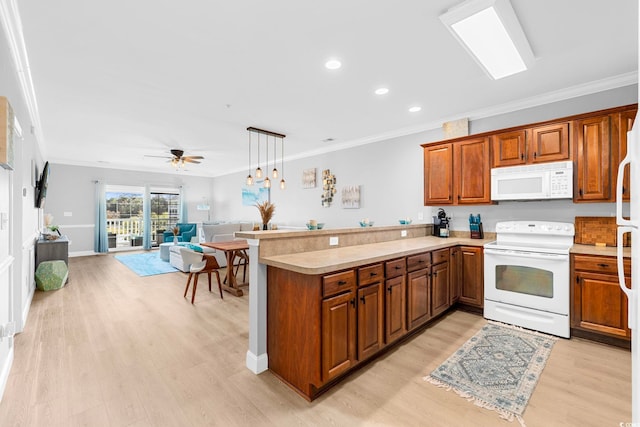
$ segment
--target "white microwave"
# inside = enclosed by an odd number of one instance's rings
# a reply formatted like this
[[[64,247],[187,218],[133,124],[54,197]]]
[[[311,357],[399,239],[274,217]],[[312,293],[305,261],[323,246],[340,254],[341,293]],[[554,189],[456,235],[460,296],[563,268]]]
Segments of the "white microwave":
[[[573,162],[569,161],[496,168],[491,168],[491,199],[495,201],[508,200],[533,200],[556,199],[573,199]]]

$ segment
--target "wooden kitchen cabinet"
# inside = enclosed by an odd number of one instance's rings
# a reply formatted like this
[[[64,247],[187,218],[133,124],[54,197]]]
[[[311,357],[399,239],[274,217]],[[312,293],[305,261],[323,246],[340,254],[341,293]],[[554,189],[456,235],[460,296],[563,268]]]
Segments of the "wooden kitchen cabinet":
[[[432,205],[453,204],[453,175],[454,171],[453,164],[453,145],[449,143],[433,146],[428,146],[424,147],[424,205]]]
[[[569,160],[571,155],[569,134],[570,130],[570,122],[567,121],[563,122],[555,123],[533,127],[527,130],[529,137],[527,143],[528,148],[527,163],[540,163],[567,160]]]
[[[385,283],[385,343],[388,344],[405,335],[407,331],[406,320],[406,275],[403,275],[387,279]]]
[[[460,246],[450,247],[450,252],[449,271],[450,275],[449,282],[450,289],[449,290],[449,305],[452,306],[458,302],[461,292],[461,279],[460,281],[462,266],[462,258]]]
[[[569,160],[571,155],[569,134],[570,130],[570,121],[561,122],[502,132],[491,136],[492,162],[492,167],[501,167]]]
[[[448,309],[450,305],[449,292],[449,248],[434,252],[433,259],[433,264],[431,268],[431,294],[430,298],[431,302],[431,317],[434,317],[442,313]],[[436,261],[437,253],[440,253],[438,261]]]
[[[572,255],[572,287],[571,326],[574,330],[592,333],[588,337],[614,338],[629,341],[631,334],[628,326],[627,297],[619,287],[617,272],[617,261],[615,257],[611,257],[587,255]],[[630,277],[630,261],[627,257],[624,261],[625,276],[627,280],[627,287],[631,286]]]
[[[349,370],[356,362],[356,313],[354,291],[352,290],[334,297],[326,298],[322,302],[322,381],[326,382]]]
[[[574,202],[611,201],[611,148],[610,119],[609,115],[574,120],[575,155],[576,163],[574,197]]]
[[[454,152],[453,168],[454,198],[455,204],[484,204],[491,203],[490,182],[490,162],[489,155],[490,151],[489,138],[474,138],[458,142],[453,146]]]
[[[490,175],[489,142],[488,138],[468,138],[451,143],[432,145],[424,145],[424,205],[465,204],[484,204],[491,203],[490,194]]]
[[[384,293],[383,289],[384,277],[384,266],[380,263],[369,266],[358,268],[357,315],[357,352],[359,361],[363,360],[371,356],[380,350],[384,345]]]
[[[611,201],[615,201],[616,195],[618,168],[617,166],[623,160],[627,153],[627,132],[631,130],[637,113],[637,109],[633,108],[612,115],[611,119],[612,153],[612,189],[613,187]],[[629,166],[625,168],[622,184],[622,195],[624,201],[629,201],[630,197],[630,191]]]
[[[463,304],[478,308],[482,308],[484,304],[484,276],[483,253],[482,247],[462,246],[460,249],[460,256],[461,260],[457,260],[460,264],[459,266],[458,279],[460,283],[460,293],[459,302]]]
[[[407,329],[412,330],[428,321],[431,317],[430,308],[431,308],[430,295],[430,271],[431,253],[425,253],[422,258],[424,262],[420,263],[416,262],[411,262],[407,276]]]

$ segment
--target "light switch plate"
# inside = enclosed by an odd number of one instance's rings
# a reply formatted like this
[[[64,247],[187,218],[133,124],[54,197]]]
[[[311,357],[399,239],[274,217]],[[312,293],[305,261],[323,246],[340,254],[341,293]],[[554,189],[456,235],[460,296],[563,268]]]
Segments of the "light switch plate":
[[[64,212],[64,216],[66,217],[70,217],[72,216],[72,212]]]
[[[332,246],[338,245],[339,243],[339,237],[335,236],[336,237],[330,237],[329,245]]]

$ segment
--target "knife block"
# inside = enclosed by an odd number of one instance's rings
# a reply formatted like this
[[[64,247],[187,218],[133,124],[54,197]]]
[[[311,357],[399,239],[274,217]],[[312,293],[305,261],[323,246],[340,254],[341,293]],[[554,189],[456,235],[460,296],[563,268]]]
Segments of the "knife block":
[[[470,238],[475,239],[483,239],[484,237],[482,222],[478,224],[470,224]]]

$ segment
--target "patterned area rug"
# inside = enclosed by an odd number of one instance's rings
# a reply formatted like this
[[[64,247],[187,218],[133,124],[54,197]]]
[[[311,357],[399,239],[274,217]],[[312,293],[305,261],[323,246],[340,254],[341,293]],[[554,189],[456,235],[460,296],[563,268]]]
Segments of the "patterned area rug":
[[[451,390],[479,406],[496,411],[503,418],[511,421],[515,418],[524,426],[522,415],[544,367],[557,338],[495,322],[491,322],[486,325],[442,364],[423,379],[439,386]]]
[[[161,260],[157,252],[146,252],[148,253],[143,253],[123,255],[116,255],[115,258],[134,272],[140,276],[147,276],[175,272],[180,271],[169,264],[171,263]]]

